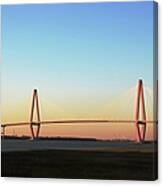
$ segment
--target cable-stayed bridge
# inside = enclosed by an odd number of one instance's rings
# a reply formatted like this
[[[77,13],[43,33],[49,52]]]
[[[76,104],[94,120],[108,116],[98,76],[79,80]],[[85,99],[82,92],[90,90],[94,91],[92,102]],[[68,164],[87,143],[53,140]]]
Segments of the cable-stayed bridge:
[[[123,120],[119,119],[115,120],[111,119],[77,119],[71,120],[73,119],[67,120],[41,120],[40,114],[39,101],[38,93],[37,89],[34,89],[32,99],[31,111],[30,116],[30,120],[27,122],[23,122],[3,123],[1,125],[2,130],[1,135],[5,137],[5,128],[12,127],[24,126],[28,126],[30,127],[31,135],[32,139],[37,139],[39,136],[40,131],[40,127],[43,125],[48,125],[75,124],[81,124],[85,125],[98,123],[111,124],[117,124],[122,123],[120,124],[129,123],[135,124],[136,134],[136,138],[138,142],[142,142],[145,141],[146,131],[146,125],[152,123],[156,124],[153,126],[157,127],[157,122],[158,124],[157,117],[157,103],[155,106],[155,116],[155,120],[148,120],[146,116],[145,100],[144,93],[143,81],[140,79],[138,82],[136,103],[133,109],[134,109],[135,117],[133,120]],[[34,119],[34,111],[36,108],[36,116],[37,120],[35,122]],[[36,132],[35,130],[36,127]]]

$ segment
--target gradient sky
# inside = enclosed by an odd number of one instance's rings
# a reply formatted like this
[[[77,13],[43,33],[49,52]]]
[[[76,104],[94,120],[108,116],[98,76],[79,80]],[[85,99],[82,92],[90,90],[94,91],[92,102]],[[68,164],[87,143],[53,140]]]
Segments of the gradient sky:
[[[29,120],[29,110],[31,102],[31,96],[33,88],[38,88],[41,101],[42,119],[86,118],[132,118],[133,114],[134,94],[134,88],[139,78],[142,78],[149,90],[149,94],[152,94],[153,78],[153,2],[143,2],[117,3],[71,4],[10,5],[2,6],[2,58],[3,62],[2,67],[2,122],[23,121]],[[56,135],[73,135],[102,137],[107,138],[108,134],[103,135],[107,128],[99,129],[99,126],[94,126],[93,129],[77,127],[68,126],[71,128],[56,127]],[[46,135],[50,134],[52,129],[47,129]],[[99,135],[98,130],[102,130]],[[95,131],[92,136],[92,131]]]

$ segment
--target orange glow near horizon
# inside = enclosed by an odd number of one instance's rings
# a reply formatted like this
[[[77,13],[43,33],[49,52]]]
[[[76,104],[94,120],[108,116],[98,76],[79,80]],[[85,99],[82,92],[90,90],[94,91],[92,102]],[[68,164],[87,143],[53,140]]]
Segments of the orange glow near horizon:
[[[43,99],[40,100],[41,117],[42,116],[41,120],[53,120],[76,119],[107,119],[120,120],[118,119],[127,120],[133,120],[134,116],[134,112],[135,94],[135,89],[127,91],[119,96],[115,96],[114,99],[111,98],[106,101],[109,103],[101,104],[98,100],[95,103],[91,102],[87,99],[83,102],[76,103],[76,102],[71,103],[71,106],[65,104],[63,105],[55,104],[54,101],[48,102]],[[76,124],[54,125],[41,126],[40,136],[48,136],[73,137],[105,139],[129,139],[134,140],[136,137],[136,129],[134,123],[118,123],[113,123],[115,124],[107,123],[103,124],[103,123],[94,124],[90,123],[86,124]],[[4,105],[2,115],[2,122],[6,123],[24,121],[30,122],[29,121],[30,112],[25,112],[26,108],[30,108],[31,101],[29,98],[24,101],[20,101],[12,100],[12,105],[9,101]],[[6,129],[6,135],[16,135],[20,136],[27,135],[31,135],[29,126],[22,126],[20,127],[11,127]],[[147,124],[147,128],[146,139],[155,139],[154,134],[154,124]],[[151,107],[151,99],[150,101],[146,101],[147,109],[146,108],[147,116],[147,120],[153,120],[153,113]],[[87,105],[83,104],[87,102]]]
[[[137,133],[136,128],[134,124],[124,124],[126,123],[120,124],[105,124],[101,123],[97,124],[88,124],[90,123],[82,125],[81,124],[63,125],[59,126],[59,125],[60,124],[56,125],[41,126],[40,136],[48,137],[75,137],[86,138],[107,139],[126,139],[135,140],[137,135]],[[27,126],[19,127],[11,127],[6,129],[6,134],[8,135],[27,136],[31,136],[30,128],[31,127]],[[154,128],[154,124],[147,124],[147,129],[146,138],[147,140],[151,140],[155,139]]]

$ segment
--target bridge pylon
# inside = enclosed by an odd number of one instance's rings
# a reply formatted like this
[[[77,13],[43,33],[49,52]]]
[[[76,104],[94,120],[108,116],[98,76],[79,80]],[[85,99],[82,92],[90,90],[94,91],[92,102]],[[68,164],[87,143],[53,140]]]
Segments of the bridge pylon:
[[[136,102],[135,119],[135,123],[137,131],[137,141],[140,142],[144,142],[146,133],[146,118],[145,101],[144,94],[143,81],[140,79],[138,82],[137,95]],[[142,112],[140,116],[140,111]]]
[[[30,127],[32,138],[33,139],[37,139],[39,137],[40,127],[40,120],[41,122],[40,117],[39,102],[38,98],[38,94],[37,89],[34,89],[33,93],[32,102],[31,108],[30,119]],[[36,107],[36,115],[37,119],[38,120],[34,121],[34,113]],[[36,128],[36,133],[34,129],[34,128]]]

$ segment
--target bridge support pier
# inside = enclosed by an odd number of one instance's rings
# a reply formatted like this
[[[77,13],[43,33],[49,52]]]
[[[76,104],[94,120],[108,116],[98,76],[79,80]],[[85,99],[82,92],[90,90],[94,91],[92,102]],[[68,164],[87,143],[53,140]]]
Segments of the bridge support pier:
[[[138,85],[137,95],[136,106],[135,119],[135,123],[137,131],[137,141],[140,142],[144,142],[146,133],[146,119],[145,102],[144,95],[143,84],[142,80],[139,80]],[[140,117],[140,111],[142,112]],[[142,119],[139,118],[142,117]]]
[[[32,138],[33,139],[37,139],[39,137],[40,127],[41,123],[40,125],[40,118],[39,103],[37,89],[34,89],[33,93],[32,104],[31,108],[30,123],[30,127]],[[34,113],[35,105],[36,107],[36,114],[37,120],[38,121],[34,122],[34,117],[33,119]],[[35,133],[34,128],[36,128],[36,132]]]

